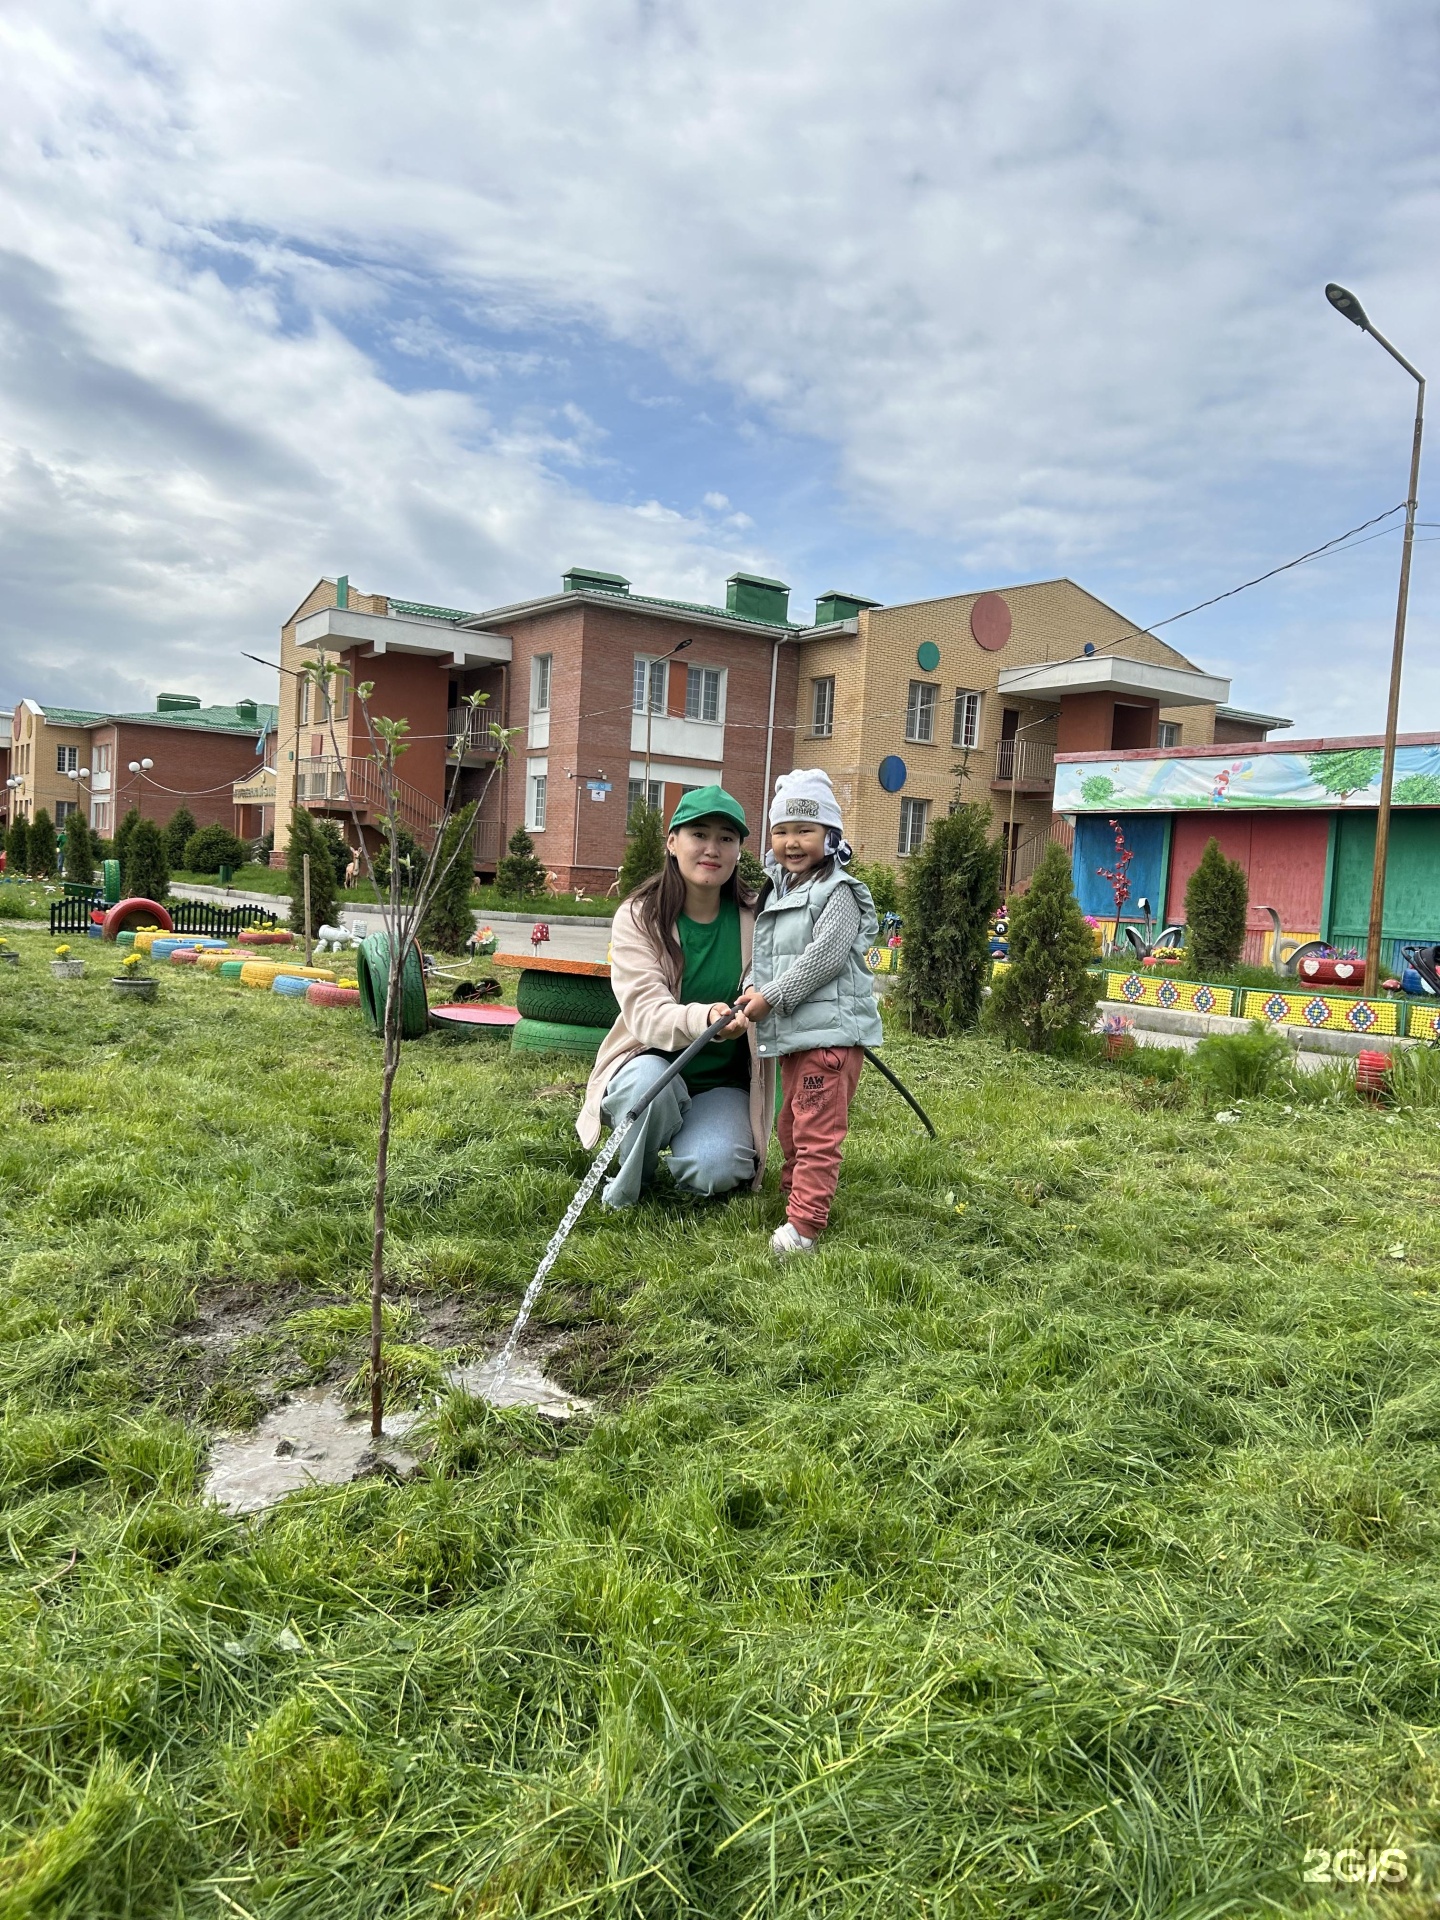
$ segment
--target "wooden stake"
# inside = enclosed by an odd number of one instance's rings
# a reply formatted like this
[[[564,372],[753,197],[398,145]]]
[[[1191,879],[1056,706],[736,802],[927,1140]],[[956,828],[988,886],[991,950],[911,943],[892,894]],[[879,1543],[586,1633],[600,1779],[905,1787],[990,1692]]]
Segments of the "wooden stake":
[[[305,925],[305,957],[304,964],[309,969],[312,958],[311,905],[310,854],[304,853],[302,857],[303,891],[303,905]]]

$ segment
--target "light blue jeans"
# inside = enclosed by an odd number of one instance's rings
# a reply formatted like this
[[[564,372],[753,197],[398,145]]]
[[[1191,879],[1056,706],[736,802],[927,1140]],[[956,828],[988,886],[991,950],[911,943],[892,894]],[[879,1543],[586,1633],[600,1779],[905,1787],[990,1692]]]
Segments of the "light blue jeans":
[[[719,1087],[692,1095],[678,1076],[655,1098],[629,1132],[621,1147],[618,1169],[602,1188],[602,1205],[613,1210],[635,1206],[643,1187],[652,1183],[660,1153],[668,1147],[670,1174],[681,1191],[708,1198],[751,1184],[756,1167],[748,1088]],[[601,1106],[603,1120],[613,1129],[636,1098],[657,1079],[669,1063],[663,1055],[644,1052],[619,1067],[607,1083]]]

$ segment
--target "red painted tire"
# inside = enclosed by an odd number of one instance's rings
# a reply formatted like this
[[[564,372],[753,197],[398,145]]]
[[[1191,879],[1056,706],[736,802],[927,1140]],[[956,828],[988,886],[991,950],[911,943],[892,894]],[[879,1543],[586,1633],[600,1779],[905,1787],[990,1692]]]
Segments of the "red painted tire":
[[[241,931],[237,937],[237,943],[246,946],[288,945],[294,944],[294,936],[289,930],[269,930],[249,928]]]
[[[321,1006],[360,1006],[360,994],[358,989],[342,987],[322,982],[311,982],[307,989],[305,997],[310,1004]]]
[[[154,901],[141,897],[132,897],[120,901],[107,911],[102,926],[103,939],[114,941],[120,932],[135,929],[143,925],[156,925],[166,932],[173,932],[173,923],[166,909]]]
[[[197,951],[193,948],[183,948],[173,952],[168,956],[170,965],[195,965],[197,958]]]

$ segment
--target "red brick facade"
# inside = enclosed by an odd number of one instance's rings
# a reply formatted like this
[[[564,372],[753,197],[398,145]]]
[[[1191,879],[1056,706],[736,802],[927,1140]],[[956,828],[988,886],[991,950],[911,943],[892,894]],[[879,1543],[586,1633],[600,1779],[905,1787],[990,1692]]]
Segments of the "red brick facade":
[[[163,825],[182,807],[190,811],[198,827],[217,823],[233,830],[236,812],[232,797],[233,783],[256,772],[262,763],[255,750],[257,734],[124,720],[104,723],[91,731],[91,748],[111,747],[111,809],[106,834],[112,835],[132,804],[145,816]],[[134,774],[128,772],[129,762],[151,758],[151,770]]]

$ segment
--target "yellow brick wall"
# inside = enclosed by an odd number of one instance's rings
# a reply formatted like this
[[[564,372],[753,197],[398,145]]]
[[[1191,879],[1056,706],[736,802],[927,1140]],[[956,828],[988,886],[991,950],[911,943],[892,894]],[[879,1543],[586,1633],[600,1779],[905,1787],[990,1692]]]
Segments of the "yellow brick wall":
[[[998,674],[1007,668],[1073,658],[1090,642],[1097,651],[1186,668],[1194,663],[1066,579],[1001,589],[1014,621],[1007,645],[995,653],[979,648],[969,629],[970,611],[980,594],[972,593],[863,611],[856,635],[801,642],[794,764],[825,767],[837,789],[858,859],[896,864],[901,798],[930,800],[932,819],[947,808],[955,789],[954,767],[963,755],[951,745],[954,692],[961,690],[981,692],[980,743],[969,755],[964,797],[991,803],[998,824],[1012,817],[1009,790],[990,788],[1002,705],[1018,708],[1026,741],[1055,743],[1055,714],[1048,705],[998,694]],[[904,740],[907,687],[913,678],[940,685],[934,744]],[[812,681],[833,672],[836,682],[834,733],[828,742],[810,737]],[[1209,706],[1161,712],[1182,726],[1181,745],[1207,744],[1213,737],[1214,708]],[[1049,796],[1014,796],[1014,820],[1023,835],[1048,831]],[[901,794],[887,794],[878,786],[878,764],[891,752],[904,758],[909,776]],[[916,663],[917,648],[929,640],[941,650],[940,667],[927,675]]]
[[[55,823],[57,802],[78,803],[89,819],[91,810],[86,783],[70,780],[56,769],[57,746],[76,746],[78,767],[87,767],[90,762],[90,729],[58,726],[37,715],[22,701],[15,708],[12,723],[11,774],[23,781],[10,797],[12,816],[33,820],[37,811],[43,808]]]
[[[319,581],[281,628],[280,667],[276,756],[275,854],[282,854],[288,845],[290,817],[295,803],[296,760],[308,751],[308,741],[301,745],[298,721],[298,683],[296,676],[300,668],[318,658],[338,660],[338,654],[318,655],[314,649],[299,649],[295,639],[296,624],[314,612],[337,605],[335,581],[326,579]],[[381,614],[388,612],[388,597],[360,593],[351,587],[347,604],[352,611]]]

